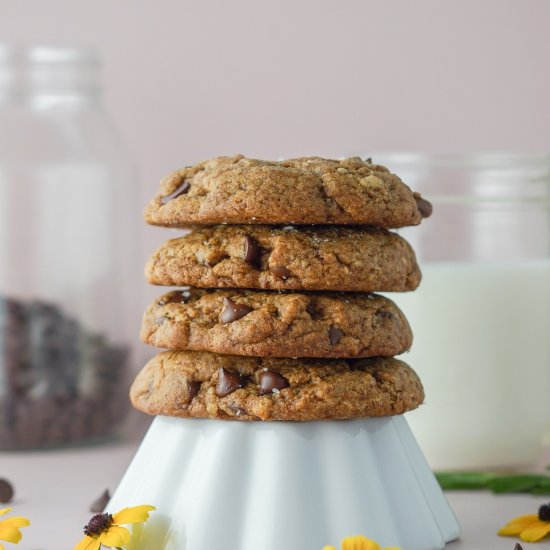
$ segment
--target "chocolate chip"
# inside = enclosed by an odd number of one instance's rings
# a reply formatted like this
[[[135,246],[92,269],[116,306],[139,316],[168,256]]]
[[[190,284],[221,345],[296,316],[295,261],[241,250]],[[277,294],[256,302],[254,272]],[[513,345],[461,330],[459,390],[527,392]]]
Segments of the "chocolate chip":
[[[190,292],[186,290],[187,291],[178,291],[172,292],[162,297],[158,302],[158,306],[163,306],[172,303],[179,303],[186,304],[190,297]]]
[[[216,387],[216,395],[219,397],[223,397],[228,395],[240,388],[242,388],[245,382],[245,378],[239,373],[230,371],[222,367],[220,367],[218,371],[218,381]]]
[[[376,316],[385,319],[395,319],[395,317],[394,313],[391,312],[386,310],[381,310],[376,312]]]
[[[521,544],[517,543],[516,543],[514,547],[514,550],[523,550],[523,548]]]
[[[269,370],[265,370],[260,373],[259,378],[259,395],[263,395],[271,393],[274,391],[279,391],[290,386],[290,385],[287,379],[279,373],[274,371]]]
[[[245,238],[244,247],[244,261],[255,267],[258,267],[261,257],[262,252],[262,248],[256,240],[251,237],[247,235]]]
[[[317,320],[321,318],[322,316],[321,312],[317,309],[316,303],[312,301],[311,301],[307,304],[306,309],[307,313],[310,315],[312,320]]]
[[[270,267],[271,272],[278,278],[284,280],[288,279],[292,274],[291,273],[286,267],[282,266],[272,266],[274,267]]]
[[[415,192],[413,195],[422,218],[427,218],[431,216],[433,211],[433,207],[430,202],[422,198],[420,194]]]
[[[188,181],[183,180],[177,188],[173,192],[168,195],[161,197],[161,203],[164,204],[182,195],[187,194],[191,186]]]
[[[220,322],[224,324],[230,323],[239,319],[243,317],[252,311],[253,311],[253,308],[245,304],[240,304],[235,302],[229,298],[224,298],[223,302],[224,308],[219,318]]]
[[[188,389],[189,401],[192,401],[196,396],[200,390],[201,386],[201,383],[197,381],[188,381]]]
[[[90,508],[90,512],[95,513],[102,513],[107,505],[111,497],[108,489],[104,489],[106,490],[91,504]]]
[[[0,503],[8,503],[12,500],[14,492],[13,487],[10,482],[5,479],[0,479]]]
[[[332,326],[331,326],[329,330],[329,336],[330,344],[333,345],[337,344],[340,341],[344,334],[343,331],[336,327]]]
[[[367,157],[364,162],[367,164],[371,164],[373,163],[372,158],[373,157]]]

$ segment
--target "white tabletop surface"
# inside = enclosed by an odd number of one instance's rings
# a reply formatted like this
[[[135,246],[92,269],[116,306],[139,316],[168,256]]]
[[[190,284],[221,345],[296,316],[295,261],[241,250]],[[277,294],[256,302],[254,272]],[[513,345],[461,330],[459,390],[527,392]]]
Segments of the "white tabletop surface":
[[[15,513],[31,518],[32,526],[24,529],[23,541],[17,546],[17,550],[71,550],[82,535],[82,527],[90,517],[89,505],[106,488],[114,490],[137,448],[137,443],[115,443],[107,445],[74,449],[27,453],[0,453],[0,477],[8,478],[15,486],[16,496],[11,505]],[[515,516],[536,511],[539,505],[545,501],[544,497],[533,497],[525,495],[512,495],[496,496],[483,492],[454,492],[446,494],[462,526],[463,532],[461,540],[448,545],[449,550],[514,550],[515,539],[497,537],[496,532],[501,525]],[[540,543],[533,548],[550,549],[550,543]],[[523,545],[526,550],[531,545]]]

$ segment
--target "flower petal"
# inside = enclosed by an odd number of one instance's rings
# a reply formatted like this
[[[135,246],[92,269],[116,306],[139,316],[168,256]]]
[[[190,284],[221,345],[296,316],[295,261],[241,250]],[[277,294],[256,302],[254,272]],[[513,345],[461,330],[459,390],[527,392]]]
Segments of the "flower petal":
[[[125,546],[129,542],[131,535],[128,529],[119,526],[113,525],[106,532],[101,534],[99,537],[100,542],[106,546],[117,547]]]
[[[139,505],[141,506],[129,507],[125,508],[113,515],[113,521],[115,525],[125,524],[138,523],[146,521],[149,517],[149,512],[156,509],[154,506],[146,505]]]
[[[11,511],[11,508],[3,508],[5,509],[0,509],[0,515],[3,515]]]
[[[87,536],[85,536],[74,548],[73,550],[99,550],[101,544],[98,538],[94,538]]]
[[[18,529],[14,527],[5,526],[0,526],[0,540],[7,541],[16,544],[22,539],[22,535]]]
[[[5,550],[5,548],[1,543],[0,546],[0,550]]]
[[[6,526],[19,528],[31,525],[29,519],[22,517],[14,516],[1,521],[0,522],[0,527]]]
[[[333,546],[324,546],[322,550],[338,550]]]
[[[355,536],[346,538],[342,541],[342,550],[382,550],[379,544],[372,540],[362,535]]]
[[[505,536],[517,536],[525,529],[534,523],[538,521],[538,516],[534,514],[529,514],[531,515],[526,515],[515,518],[498,531],[498,535]]]
[[[550,531],[550,522],[538,520],[532,524],[520,533],[520,538],[527,542],[535,542],[545,537]]]

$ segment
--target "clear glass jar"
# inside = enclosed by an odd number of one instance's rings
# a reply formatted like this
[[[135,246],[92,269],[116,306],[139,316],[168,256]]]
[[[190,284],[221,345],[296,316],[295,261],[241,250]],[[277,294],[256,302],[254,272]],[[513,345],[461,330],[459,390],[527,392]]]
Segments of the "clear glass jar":
[[[499,154],[436,157],[402,154],[376,154],[375,161],[387,166],[434,204],[434,215],[419,226],[400,231],[414,247],[421,263],[423,280],[417,292],[390,295],[402,307],[410,322],[415,336],[412,351],[404,357],[418,372],[426,388],[426,404],[409,416],[410,423],[430,463],[437,468],[512,468],[533,464],[550,441],[550,156]]]
[[[35,448],[110,434],[127,411],[127,369],[130,359],[130,344],[138,331],[134,291],[130,281],[136,280],[136,231],[139,211],[127,156],[100,102],[97,59],[92,52],[75,49],[38,47],[22,51],[0,47],[0,448]]]

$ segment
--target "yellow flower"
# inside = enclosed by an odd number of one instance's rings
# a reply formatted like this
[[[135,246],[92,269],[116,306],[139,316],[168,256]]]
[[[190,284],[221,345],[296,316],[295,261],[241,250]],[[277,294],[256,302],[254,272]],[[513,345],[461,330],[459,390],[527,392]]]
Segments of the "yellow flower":
[[[378,543],[361,535],[345,538],[342,542],[342,550],[401,550],[396,547],[387,547],[383,549]],[[332,546],[325,546],[322,550],[336,550],[336,548]]]
[[[498,531],[498,534],[502,536],[519,536],[523,541],[530,542],[535,542],[543,538],[550,533],[550,504],[540,506],[538,515],[534,514],[525,515],[515,518]]]
[[[127,524],[141,523],[147,521],[150,511],[155,510],[155,506],[145,505],[124,508],[115,514],[102,513],[94,515],[89,522],[84,528],[85,537],[74,547],[74,550],[98,550],[102,544],[111,547],[121,547],[125,545],[129,542],[131,535],[129,530],[120,525]]]
[[[26,526],[30,525],[30,521],[26,518],[14,516],[0,521],[0,540],[10,542],[16,544],[22,539],[22,535],[19,529]],[[6,514],[12,510],[9,507],[4,509],[0,509],[0,516]],[[0,550],[4,550],[4,546],[0,543]]]

